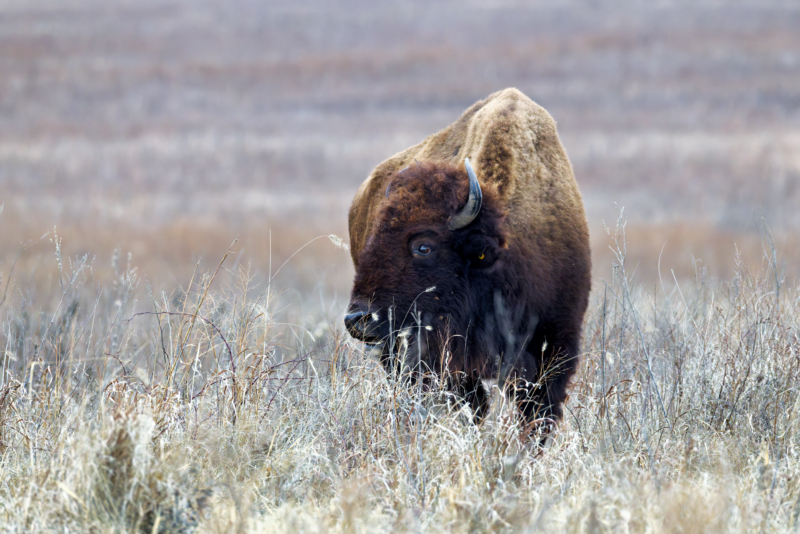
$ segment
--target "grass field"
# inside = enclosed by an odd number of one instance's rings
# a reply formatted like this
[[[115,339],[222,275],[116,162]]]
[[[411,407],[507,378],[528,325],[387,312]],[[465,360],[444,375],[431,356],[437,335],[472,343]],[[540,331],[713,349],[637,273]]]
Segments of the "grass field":
[[[495,387],[490,415],[481,427],[474,426],[466,409],[451,408],[444,390],[421,391],[388,381],[380,365],[342,332],[339,315],[348,295],[310,297],[299,303],[281,287],[281,266],[273,265],[272,276],[255,276],[222,252],[216,269],[197,272],[173,293],[157,291],[122,253],[107,261],[63,257],[59,238],[49,244],[53,256],[37,268],[52,273],[51,281],[27,286],[2,273],[13,294],[1,307],[3,352],[0,391],[0,530],[11,532],[782,532],[796,530],[800,513],[800,395],[800,296],[772,260],[753,266],[731,257],[735,276],[718,283],[699,276],[681,287],[668,278],[654,288],[639,286],[626,261],[625,220],[621,219],[608,238],[616,254],[608,282],[596,281],[585,327],[585,348],[561,426],[543,449],[523,439],[520,424]],[[317,243],[346,258],[338,238],[325,236]]]
[[[0,532],[795,532],[800,530],[800,294],[800,4],[791,0],[558,1],[458,0],[391,2],[296,0],[289,4],[256,0],[0,0]],[[593,260],[593,291],[585,325],[584,351],[560,427],[543,449],[521,439],[520,424],[494,384],[491,414],[478,428],[437,387],[425,393],[388,381],[380,366],[341,329],[354,272],[338,234],[347,241],[347,208],[357,187],[377,163],[449,124],[475,101],[509,85],[517,87],[553,114],[586,204]]]

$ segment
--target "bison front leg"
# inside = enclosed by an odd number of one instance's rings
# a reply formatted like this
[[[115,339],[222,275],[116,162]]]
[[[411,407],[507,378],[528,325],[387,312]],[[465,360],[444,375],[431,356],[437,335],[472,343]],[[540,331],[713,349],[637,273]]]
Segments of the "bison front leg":
[[[448,380],[448,388],[453,394],[455,398],[455,403],[459,405],[464,402],[470,405],[473,415],[473,422],[478,425],[482,423],[488,411],[489,405],[489,395],[479,376],[469,376],[462,373],[451,374]]]
[[[516,405],[523,418],[525,425],[532,430],[545,422],[545,389],[539,373],[539,366],[536,356],[524,350],[516,356],[514,363],[500,378],[503,383],[504,390],[510,401]]]
[[[511,400],[516,402],[528,428],[532,431],[543,430],[543,441],[561,418],[563,411],[563,404],[567,396],[567,387],[577,365],[577,347],[580,339],[576,336],[552,334],[547,336],[545,328],[540,327],[526,350],[519,355],[506,381],[506,390]]]

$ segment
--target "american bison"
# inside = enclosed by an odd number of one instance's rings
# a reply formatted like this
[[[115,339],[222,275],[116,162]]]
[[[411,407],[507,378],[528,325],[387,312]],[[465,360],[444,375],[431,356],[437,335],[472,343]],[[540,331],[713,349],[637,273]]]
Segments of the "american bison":
[[[380,347],[381,361],[389,373],[434,372],[446,377],[449,388],[470,403],[478,420],[487,410],[487,393],[480,379],[497,377],[529,424],[553,423],[561,417],[568,382],[576,369],[581,339],[581,329],[590,289],[590,255],[587,224],[581,196],[551,115],[516,89],[506,89],[472,105],[455,123],[380,164],[359,188],[349,213],[351,251],[356,273],[345,324],[352,337]]]

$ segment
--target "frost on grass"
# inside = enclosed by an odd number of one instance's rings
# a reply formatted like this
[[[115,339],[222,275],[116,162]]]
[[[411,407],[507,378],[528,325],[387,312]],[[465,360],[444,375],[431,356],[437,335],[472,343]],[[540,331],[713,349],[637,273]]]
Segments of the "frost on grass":
[[[17,287],[2,309],[0,399],[0,530],[94,532],[739,532],[782,532],[796,528],[800,511],[800,463],[796,445],[800,436],[800,297],[776,275],[773,262],[758,276],[737,260],[734,279],[716,284],[699,277],[694,285],[649,291],[632,283],[621,253],[609,284],[597,284],[585,327],[585,349],[560,428],[543,449],[524,439],[513,409],[495,389],[491,413],[482,427],[472,426],[469,412],[437,387],[425,392],[389,381],[376,360],[341,332],[337,318],[280,300],[281,291],[255,283],[247,271],[200,274],[181,293],[171,294],[150,288],[115,260],[112,278],[92,288],[85,261],[58,260],[59,281],[39,304],[31,297],[34,288]]]

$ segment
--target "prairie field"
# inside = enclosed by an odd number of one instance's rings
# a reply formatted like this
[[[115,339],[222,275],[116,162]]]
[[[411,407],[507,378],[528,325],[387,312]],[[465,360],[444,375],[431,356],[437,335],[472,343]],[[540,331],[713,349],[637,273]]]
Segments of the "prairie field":
[[[716,284],[699,273],[693,282],[681,285],[669,280],[652,290],[635,282],[626,259],[625,219],[620,219],[609,238],[615,252],[612,276],[596,288],[585,325],[584,351],[562,422],[543,448],[528,435],[495,384],[490,414],[481,426],[438,385],[426,390],[388,379],[380,364],[342,331],[342,300],[308,296],[300,303],[280,286],[281,265],[263,279],[226,254],[214,271],[197,271],[183,286],[169,293],[155,291],[123,254],[114,255],[101,278],[85,259],[64,259],[58,238],[52,245],[54,256],[40,268],[55,273],[49,284],[23,286],[3,309],[3,376],[0,386],[0,521],[7,532],[781,532],[796,531],[800,514],[800,321],[800,296],[772,261],[756,267],[734,257],[734,277]],[[333,235],[321,244],[346,257],[341,241]]]
[[[623,2],[516,0],[371,3],[360,0],[298,0],[290,5],[254,0],[0,0],[0,532],[676,532],[800,532],[800,4],[786,0]],[[377,359],[342,328],[354,271],[348,250],[347,210],[354,191],[377,163],[448,125],[477,99],[514,85],[553,114],[583,195],[591,234],[593,285],[578,373],[572,383],[564,418],[543,446],[527,434],[496,383],[489,414],[482,426],[437,383],[425,390],[387,378]]]

